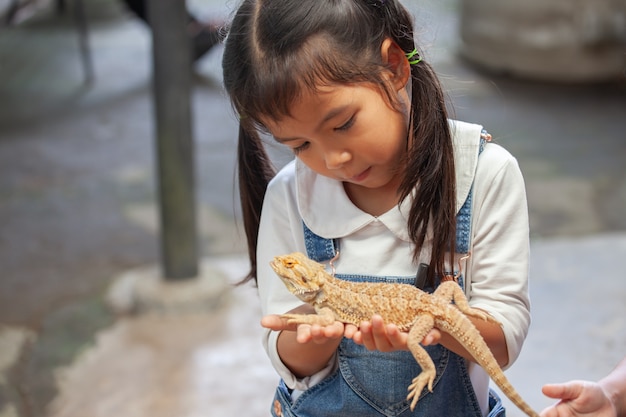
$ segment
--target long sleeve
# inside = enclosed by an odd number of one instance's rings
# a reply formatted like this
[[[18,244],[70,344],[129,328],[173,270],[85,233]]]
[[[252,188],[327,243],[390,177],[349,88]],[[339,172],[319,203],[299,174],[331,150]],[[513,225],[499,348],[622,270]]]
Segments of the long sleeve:
[[[530,304],[528,292],[529,252],[529,229],[526,196],[524,182],[516,160],[505,150],[498,145],[488,144],[480,158],[474,184],[473,232],[471,255],[468,264],[470,286],[468,296],[472,307],[484,309],[502,323],[508,350],[509,366],[515,361],[519,354],[530,324]]]

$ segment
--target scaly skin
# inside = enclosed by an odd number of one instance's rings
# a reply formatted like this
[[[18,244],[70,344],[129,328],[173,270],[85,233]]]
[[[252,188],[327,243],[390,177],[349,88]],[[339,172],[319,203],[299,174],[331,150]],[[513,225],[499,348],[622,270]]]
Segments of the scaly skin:
[[[465,348],[511,401],[529,416],[539,417],[515,390],[508,380],[479,332],[467,316],[475,317],[492,322],[499,323],[487,313],[470,307],[461,288],[453,281],[442,282],[432,295],[410,285],[386,283],[356,283],[340,280],[327,273],[323,265],[311,260],[301,253],[276,256],[270,265],[291,292],[304,302],[314,306],[317,315],[286,314],[282,316],[295,324],[312,324],[329,325],[336,321],[356,325],[369,320],[377,313],[387,323],[395,324],[400,330],[408,332],[408,347],[423,371],[412,380],[407,398],[411,402],[410,407],[413,411],[425,385],[432,392],[436,373],[434,363],[420,343],[430,330],[435,327],[449,334]]]

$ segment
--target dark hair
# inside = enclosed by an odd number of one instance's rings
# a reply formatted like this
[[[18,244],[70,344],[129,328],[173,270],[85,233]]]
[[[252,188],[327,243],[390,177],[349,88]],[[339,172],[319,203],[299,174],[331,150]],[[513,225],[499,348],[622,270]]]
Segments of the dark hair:
[[[277,120],[290,114],[290,107],[303,91],[313,91],[321,85],[367,82],[381,86],[382,91],[392,98],[392,92],[382,78],[385,68],[379,50],[385,38],[390,38],[406,53],[415,50],[412,17],[397,0],[243,0],[231,24],[223,57],[224,83],[234,108],[240,118],[238,149],[238,166],[240,194],[251,269],[245,281],[256,278],[256,256],[258,228],[263,200],[267,186],[275,171],[261,141],[260,132],[264,130],[261,119]],[[452,143],[442,88],[431,66],[423,61],[411,67],[411,121],[404,178],[399,190],[400,200],[411,197],[412,201],[408,222],[408,231],[415,246],[414,257],[418,258],[430,225],[434,228],[429,279],[432,283],[435,271],[443,272],[445,252],[454,251],[455,233],[455,181]]]

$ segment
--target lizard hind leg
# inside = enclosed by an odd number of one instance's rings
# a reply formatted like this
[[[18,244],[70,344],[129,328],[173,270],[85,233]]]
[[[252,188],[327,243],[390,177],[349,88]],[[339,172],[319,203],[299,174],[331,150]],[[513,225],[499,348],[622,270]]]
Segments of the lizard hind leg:
[[[434,320],[430,315],[425,315],[417,318],[409,332],[408,337],[407,345],[413,356],[423,371],[414,378],[408,388],[409,393],[407,397],[407,401],[411,401],[410,408],[413,412],[423,389],[427,386],[429,391],[432,392],[434,380],[436,376],[436,370],[433,362],[426,350],[419,344],[426,335],[434,326]]]

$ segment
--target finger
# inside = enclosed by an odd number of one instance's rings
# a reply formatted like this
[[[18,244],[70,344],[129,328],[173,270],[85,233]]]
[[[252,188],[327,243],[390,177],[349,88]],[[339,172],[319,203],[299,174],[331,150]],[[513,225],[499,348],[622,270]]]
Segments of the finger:
[[[360,329],[361,328],[357,328],[357,331],[352,335],[352,339],[356,344],[363,345],[363,334]]]
[[[288,323],[288,320],[283,318],[279,315],[266,315],[261,320],[261,326],[269,329],[277,331],[286,330],[296,330],[296,325]]]
[[[549,398],[558,399],[562,398],[562,394],[563,390],[562,384],[547,384],[542,387],[542,393]]]
[[[351,339],[352,339],[358,330],[358,328],[354,325],[350,324],[346,324],[344,328],[344,337]]]
[[[359,325],[361,344],[363,345],[369,350],[375,350],[376,347],[372,332],[372,324],[368,321],[364,321]]]
[[[421,344],[424,346],[428,346],[438,344],[441,338],[441,334],[440,331],[436,329],[432,329],[423,339]]]
[[[339,322],[336,322],[328,326],[312,325],[310,329],[310,334],[313,342],[316,343],[321,344],[326,342],[330,339],[335,339],[339,338],[343,336],[343,324]]]
[[[307,335],[311,337],[308,339],[314,343],[321,344],[326,343],[330,339],[338,339],[343,337],[344,332],[344,328],[343,323],[339,322],[335,322],[328,326],[323,326],[315,324],[309,326],[308,335],[306,334],[306,330],[303,328],[302,334],[303,340],[307,340]]]
[[[343,323],[336,321],[331,325],[324,328],[325,337],[331,339],[335,339],[343,337],[345,329],[345,327]]]
[[[387,334],[390,342],[394,349],[398,350],[399,348],[404,350],[408,349],[407,345],[408,337],[408,333],[400,331],[396,324],[388,324],[387,327]]]
[[[560,384],[547,384],[542,387],[543,394],[550,398],[557,399],[568,400],[577,398],[581,395],[583,388],[583,384],[576,381],[571,381],[566,383]]]
[[[311,340],[316,341],[320,341],[318,340],[324,338],[324,331],[323,327],[317,324],[314,324],[309,326],[309,333],[311,337]]]
[[[372,323],[372,333],[375,346],[377,350],[385,352],[393,349],[393,347],[389,340],[387,332],[387,328],[381,316],[377,315],[373,315],[371,323]]]
[[[297,326],[296,335],[296,339],[298,343],[302,343],[302,344],[310,342],[312,339],[311,329],[311,325],[305,324],[301,324]]]

